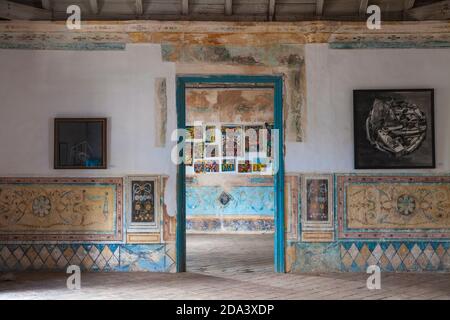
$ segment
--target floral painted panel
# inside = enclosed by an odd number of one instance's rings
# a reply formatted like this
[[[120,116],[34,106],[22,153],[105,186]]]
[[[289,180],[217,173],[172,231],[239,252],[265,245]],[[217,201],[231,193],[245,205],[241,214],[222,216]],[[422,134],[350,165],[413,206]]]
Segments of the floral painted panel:
[[[122,240],[122,179],[47,179],[43,178],[25,179],[0,179],[0,239],[9,240]]]
[[[307,221],[314,221],[319,222],[328,220],[328,179],[307,179],[306,184],[306,191],[307,207],[306,217]]]
[[[132,203],[131,222],[155,222],[155,185],[154,181],[132,181]]]
[[[339,196],[338,214],[339,218],[339,228],[341,237],[363,236],[375,238],[380,237],[408,237],[444,238],[450,236],[450,177],[424,176],[411,177],[405,176],[398,177],[390,176],[381,177],[359,176],[338,176]]]
[[[218,186],[187,186],[186,191],[186,212],[187,216],[231,215],[247,215],[270,216],[274,216],[274,190],[273,186],[257,186],[253,187],[245,186],[238,186],[225,189]]]

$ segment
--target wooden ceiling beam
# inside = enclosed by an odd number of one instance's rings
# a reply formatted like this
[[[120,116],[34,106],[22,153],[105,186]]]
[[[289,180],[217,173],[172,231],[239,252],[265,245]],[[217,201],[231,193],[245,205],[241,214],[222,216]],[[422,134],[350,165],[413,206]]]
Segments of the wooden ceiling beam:
[[[137,15],[142,15],[144,11],[143,6],[143,4],[142,0],[135,0],[135,10]]]
[[[51,11],[52,9],[52,1],[50,0],[41,0],[41,4],[43,9]]]
[[[362,17],[364,17],[367,13],[368,4],[368,0],[360,0],[359,16]]]
[[[13,2],[10,1],[0,0],[0,18],[12,20],[52,20],[52,12],[49,10],[34,7]]]
[[[189,15],[189,0],[182,0],[182,15]]]
[[[96,14],[100,13],[99,12],[99,10],[98,1],[96,0],[89,0],[89,5],[91,12],[91,13]]]
[[[415,4],[415,0],[404,0],[404,9],[405,11],[409,10],[413,8]]]
[[[408,16],[418,20],[445,20],[450,19],[450,0],[440,1],[435,3],[414,8],[407,10],[406,12]]]
[[[269,21],[273,21],[275,18],[275,14],[276,0],[269,0],[268,13],[268,19]]]
[[[225,15],[229,16],[233,14],[232,1],[233,0],[225,0]]]
[[[322,16],[323,14],[324,4],[325,0],[316,0],[316,16]]]

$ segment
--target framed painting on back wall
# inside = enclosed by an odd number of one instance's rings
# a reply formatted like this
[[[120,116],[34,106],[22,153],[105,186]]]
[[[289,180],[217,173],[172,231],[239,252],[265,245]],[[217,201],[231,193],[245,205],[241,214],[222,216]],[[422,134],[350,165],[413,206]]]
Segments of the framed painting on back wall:
[[[435,145],[434,122],[434,89],[405,89],[401,90],[354,90],[354,147],[355,169],[386,169],[419,168],[435,168]]]

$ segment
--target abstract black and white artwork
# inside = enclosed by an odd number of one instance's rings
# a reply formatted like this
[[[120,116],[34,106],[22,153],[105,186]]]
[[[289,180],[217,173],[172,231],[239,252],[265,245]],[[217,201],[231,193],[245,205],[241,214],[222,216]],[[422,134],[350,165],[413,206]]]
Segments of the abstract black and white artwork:
[[[435,168],[434,131],[434,89],[417,89],[413,90],[354,90],[354,135],[355,169],[389,169],[412,168]]]

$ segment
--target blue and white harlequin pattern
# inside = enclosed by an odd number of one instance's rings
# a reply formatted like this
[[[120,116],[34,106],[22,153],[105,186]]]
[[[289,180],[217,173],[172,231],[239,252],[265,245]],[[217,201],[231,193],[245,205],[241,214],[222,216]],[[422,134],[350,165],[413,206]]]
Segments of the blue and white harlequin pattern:
[[[175,270],[175,262],[174,245],[168,244],[130,245],[106,244],[9,244],[7,245],[0,245],[0,271],[28,271],[32,270],[47,271],[59,270],[65,271],[69,265],[78,265],[84,271],[149,271],[172,272]]]
[[[428,242],[424,241],[416,242],[363,242],[341,242],[340,246],[341,266],[343,271],[365,272],[369,265],[378,265],[382,271],[394,272],[446,271],[450,271],[450,242]]]

